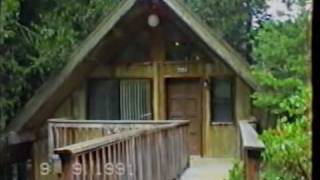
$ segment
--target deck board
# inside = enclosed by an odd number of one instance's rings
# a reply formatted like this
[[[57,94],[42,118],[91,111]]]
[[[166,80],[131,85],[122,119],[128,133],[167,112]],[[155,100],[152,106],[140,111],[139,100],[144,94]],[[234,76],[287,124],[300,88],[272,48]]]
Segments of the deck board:
[[[228,175],[228,171],[232,168],[233,163],[233,159],[231,158],[204,158],[195,156],[191,156],[190,161],[190,166],[182,175],[180,179],[181,180],[227,180]]]

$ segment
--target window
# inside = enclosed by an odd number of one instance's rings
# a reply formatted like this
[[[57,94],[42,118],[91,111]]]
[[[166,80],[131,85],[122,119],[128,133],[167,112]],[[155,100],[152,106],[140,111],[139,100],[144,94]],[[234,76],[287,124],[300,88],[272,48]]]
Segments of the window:
[[[89,114],[89,119],[98,120],[113,120],[120,119],[119,98],[119,81],[117,80],[92,80],[89,84],[88,108]]]
[[[139,79],[124,79],[122,80],[93,80],[90,82],[88,100],[88,111],[89,119],[100,120],[147,120],[152,118],[151,93],[152,95],[151,87],[151,83],[149,80]]]
[[[233,106],[232,85],[232,80],[230,79],[221,79],[213,78],[212,80],[211,95],[211,106],[212,122],[232,122],[233,120]]]

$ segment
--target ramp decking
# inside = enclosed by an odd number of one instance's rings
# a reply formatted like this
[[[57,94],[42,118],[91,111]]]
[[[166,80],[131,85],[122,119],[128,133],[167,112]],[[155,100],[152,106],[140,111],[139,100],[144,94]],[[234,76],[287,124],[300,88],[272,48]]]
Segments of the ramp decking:
[[[183,180],[227,180],[228,176],[228,171],[232,168],[233,160],[232,158],[204,158],[197,156],[191,156],[190,159],[190,166],[182,175],[180,179]]]

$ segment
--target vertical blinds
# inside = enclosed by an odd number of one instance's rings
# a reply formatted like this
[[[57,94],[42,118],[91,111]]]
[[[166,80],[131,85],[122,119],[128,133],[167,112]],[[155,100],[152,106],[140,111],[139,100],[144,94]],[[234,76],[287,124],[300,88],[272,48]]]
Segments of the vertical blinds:
[[[147,80],[121,80],[120,83],[120,113],[121,119],[134,120],[142,120],[151,119],[150,114],[151,116],[151,93],[150,82]]]
[[[89,92],[89,118],[92,119],[119,120],[143,120],[152,119],[151,104],[151,85],[150,80],[138,79],[128,79],[124,80],[94,80],[89,89],[91,89]]]

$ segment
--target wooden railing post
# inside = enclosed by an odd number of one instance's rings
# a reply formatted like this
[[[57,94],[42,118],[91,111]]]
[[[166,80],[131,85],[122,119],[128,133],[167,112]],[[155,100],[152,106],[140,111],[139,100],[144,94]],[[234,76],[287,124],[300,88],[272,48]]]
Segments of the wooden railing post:
[[[245,153],[245,157],[244,162],[245,160],[245,165],[246,179],[249,180],[258,180],[259,178],[260,162],[261,150],[246,150]]]
[[[239,125],[241,137],[241,143],[240,141],[241,149],[241,158],[244,162],[245,170],[245,176],[246,180],[258,180],[259,178],[261,154],[265,147],[261,140],[258,137],[258,135],[254,128],[247,122],[239,122]]]
[[[73,178],[73,168],[74,160],[74,156],[64,155],[61,157],[60,157],[62,161],[62,174],[61,172],[60,180],[72,180]]]

